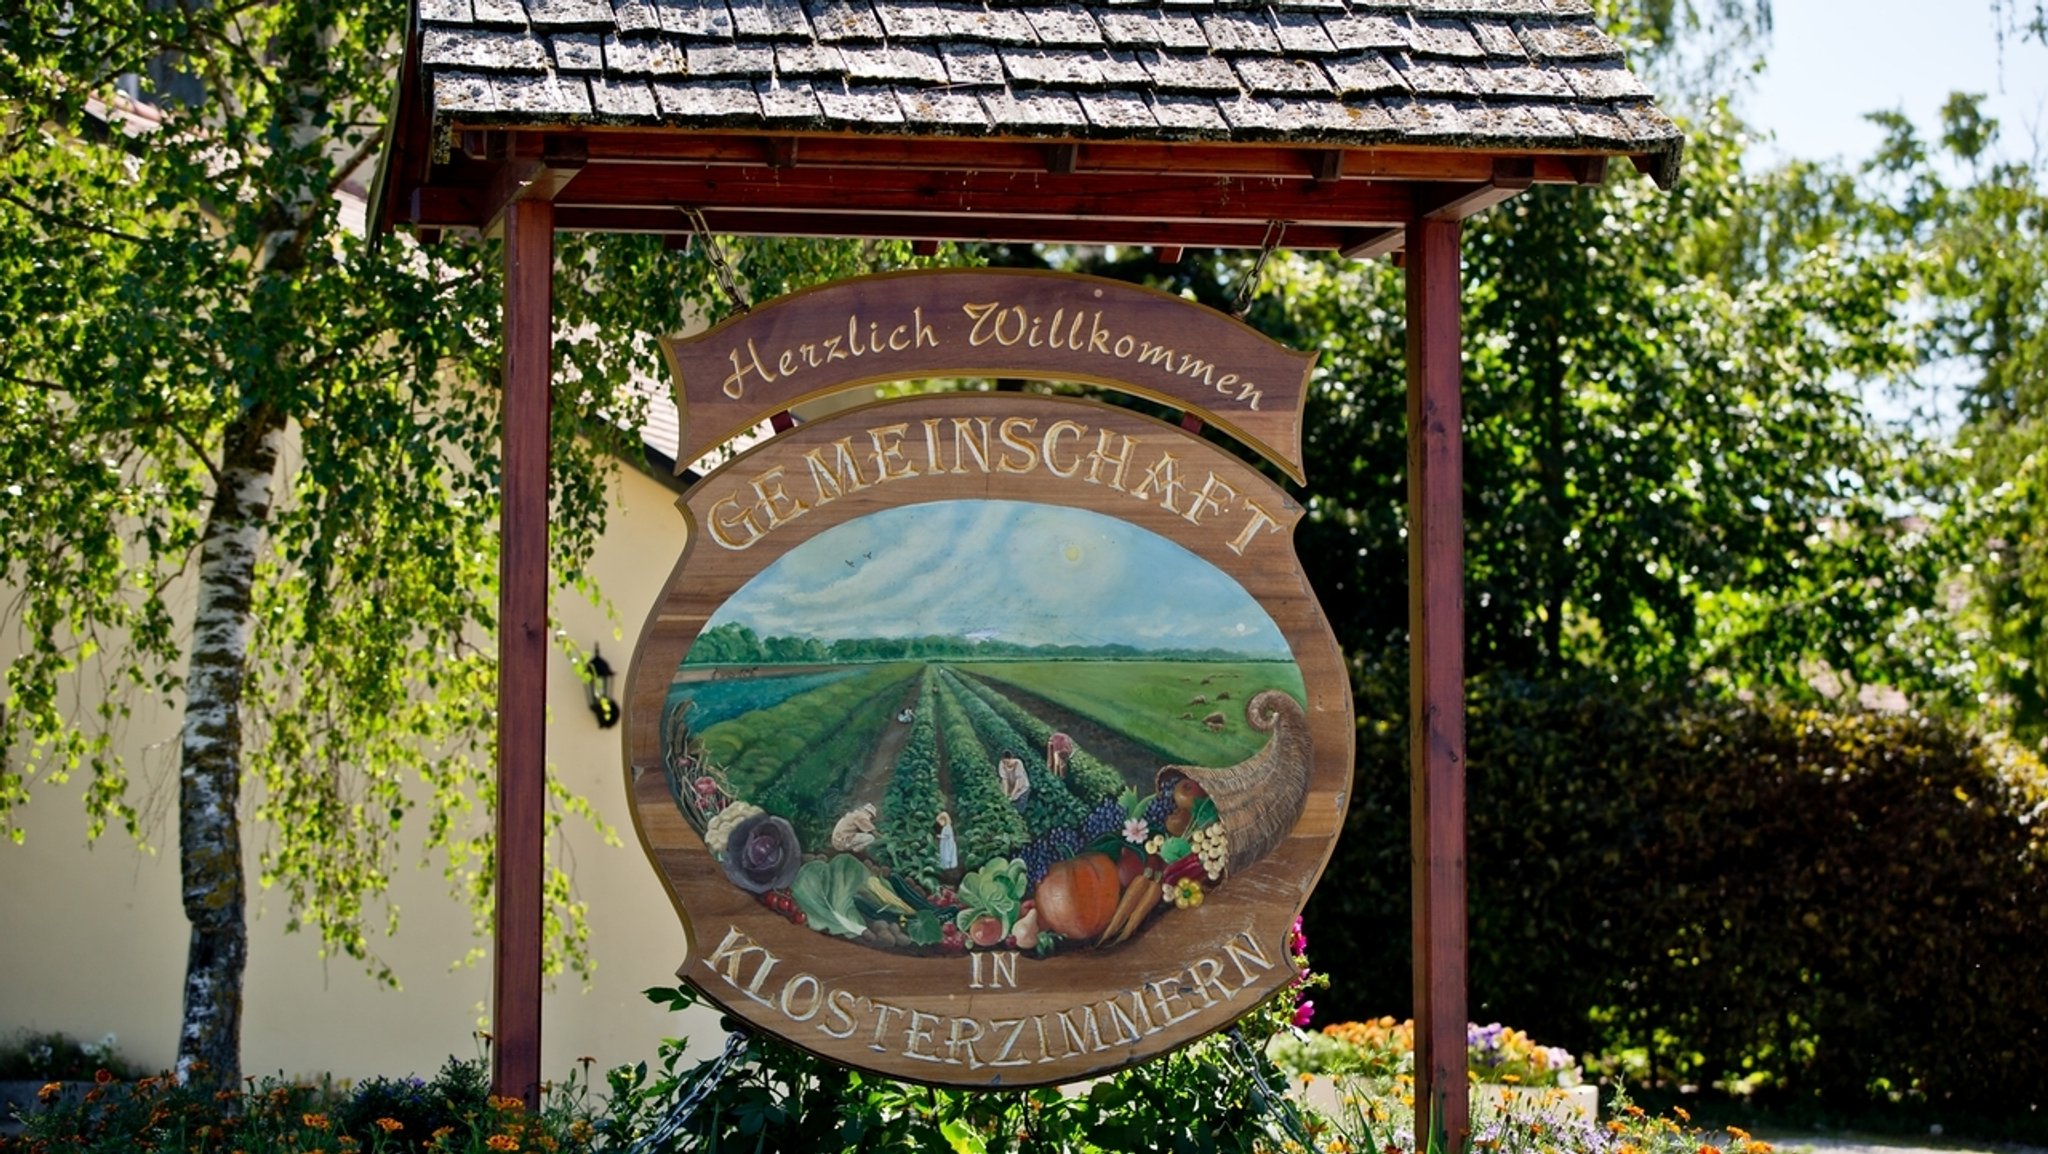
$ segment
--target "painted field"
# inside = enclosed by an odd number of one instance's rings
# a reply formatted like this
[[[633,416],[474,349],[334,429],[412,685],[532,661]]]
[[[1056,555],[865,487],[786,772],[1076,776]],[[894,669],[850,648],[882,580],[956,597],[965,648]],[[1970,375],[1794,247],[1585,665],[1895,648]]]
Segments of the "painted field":
[[[1306,695],[1298,668],[1291,662],[1110,661],[1026,662],[959,663],[961,668],[988,681],[1013,686],[1116,731],[1157,751],[1165,760],[1184,764],[1221,766],[1245,759],[1264,746],[1268,738],[1245,724],[1244,702],[1264,689],[1279,689],[1301,700]],[[1206,718],[1221,713],[1221,726]]]
[[[696,682],[672,685],[669,691],[667,709],[670,716],[684,702],[692,703],[685,720],[698,733],[743,714],[774,706],[787,699],[856,674],[861,668],[851,667],[846,669],[784,676],[760,676]]]

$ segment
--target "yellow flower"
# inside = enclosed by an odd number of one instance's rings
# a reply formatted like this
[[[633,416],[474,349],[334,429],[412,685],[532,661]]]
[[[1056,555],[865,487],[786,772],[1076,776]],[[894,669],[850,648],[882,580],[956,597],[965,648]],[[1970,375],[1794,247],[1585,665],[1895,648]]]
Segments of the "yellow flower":
[[[1697,1154],[1723,1154],[1718,1148],[1710,1144],[1702,1144],[1698,1149]]]
[[[486,1143],[489,1148],[500,1151],[512,1151],[517,1149],[518,1145],[517,1139],[507,1135],[500,1134],[491,1136]]]
[[[329,1121],[326,1115],[319,1113],[307,1113],[302,1115],[302,1124],[308,1128],[325,1131],[328,1127]]]
[[[515,1097],[494,1095],[489,1098],[489,1104],[492,1109],[509,1112],[523,1110],[525,1103],[520,1099]]]
[[[57,1098],[63,1091],[63,1083],[56,1081],[51,1081],[42,1086],[38,1092],[38,1101],[46,1104]]]
[[[375,1125],[388,1134],[396,1133],[404,1128],[403,1123],[393,1117],[382,1117],[376,1120]]]
[[[1607,1124],[1607,1128],[1613,1133],[1619,1134],[1625,1131],[1627,1127],[1625,1123],[1618,1119],[1612,1119]]]
[[[1673,1106],[1672,1112],[1680,1121],[1690,1123],[1691,1117],[1687,1111],[1680,1107]]]

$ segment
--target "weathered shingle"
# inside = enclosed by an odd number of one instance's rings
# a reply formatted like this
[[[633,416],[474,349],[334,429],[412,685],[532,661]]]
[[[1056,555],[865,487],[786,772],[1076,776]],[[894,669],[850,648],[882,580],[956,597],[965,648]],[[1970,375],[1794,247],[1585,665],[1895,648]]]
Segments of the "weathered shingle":
[[[1043,8],[1033,7],[1025,9],[1027,17],[1040,42],[1052,46],[1089,46],[1103,44],[1104,34],[1094,19],[1077,4],[1067,4]]]
[[[1649,152],[1660,175],[1675,172],[1679,136],[1581,0],[419,0],[420,59],[435,117],[477,116],[498,124],[596,119],[608,123],[743,126],[1051,139],[1267,140],[1491,149]]]
[[[526,0],[526,8],[531,23],[538,28],[610,28],[614,22],[609,0]]]
[[[754,85],[743,80],[656,80],[652,85],[657,103],[665,115],[715,123],[744,123],[761,115],[761,104]]]
[[[940,84],[946,80],[946,72],[937,50],[929,46],[894,45],[890,46],[848,46],[839,50],[848,76],[858,82],[889,82],[902,81],[926,84]]]
[[[692,39],[729,40],[735,35],[731,16],[724,4],[707,5],[693,0],[648,0],[656,12],[664,32]]]
[[[540,41],[528,33],[483,29],[426,28],[422,34],[421,57],[423,63],[430,66],[449,66],[488,72],[520,71],[536,72],[545,70],[549,66],[548,54]]]

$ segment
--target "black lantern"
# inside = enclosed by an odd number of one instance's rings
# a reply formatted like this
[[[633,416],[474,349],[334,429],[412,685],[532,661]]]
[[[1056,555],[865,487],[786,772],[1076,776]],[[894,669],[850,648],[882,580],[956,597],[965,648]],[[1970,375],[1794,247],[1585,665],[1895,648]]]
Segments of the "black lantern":
[[[593,645],[593,654],[585,668],[585,687],[588,707],[596,718],[600,729],[609,729],[617,724],[621,715],[620,706],[612,696],[612,681],[615,671],[602,655],[600,646]]]

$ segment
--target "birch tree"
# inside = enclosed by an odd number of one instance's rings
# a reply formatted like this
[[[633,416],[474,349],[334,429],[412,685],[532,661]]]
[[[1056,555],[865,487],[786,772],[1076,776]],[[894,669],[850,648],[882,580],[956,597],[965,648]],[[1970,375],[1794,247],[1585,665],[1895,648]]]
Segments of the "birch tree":
[[[112,827],[147,836],[113,735],[134,702],[156,696],[182,708],[177,803],[183,903],[191,925],[177,1070],[186,1079],[236,1084],[246,927],[243,808],[261,829],[258,881],[287,895],[293,927],[391,981],[373,938],[396,927],[384,895],[400,830],[414,823],[482,927],[490,911],[489,774],[496,569],[499,266],[494,245],[452,241],[424,250],[402,236],[373,245],[345,217],[346,194],[366,184],[383,139],[406,7],[401,1],[184,4],[145,0],[13,0],[0,20],[0,546],[11,636],[0,701],[0,829],[19,841],[33,785],[83,775],[92,837]],[[558,283],[562,331],[583,335],[559,342],[551,504],[555,582],[574,587],[604,518],[606,482],[635,410],[617,390],[629,371],[660,372],[650,336],[677,328],[685,301],[708,303],[702,257],[664,253],[657,239],[564,244]],[[868,268],[899,250],[785,243],[747,247],[741,267],[757,294]],[[586,926],[567,877],[556,871],[547,883],[552,964],[580,966]],[[557,788],[554,819],[589,808]]]

